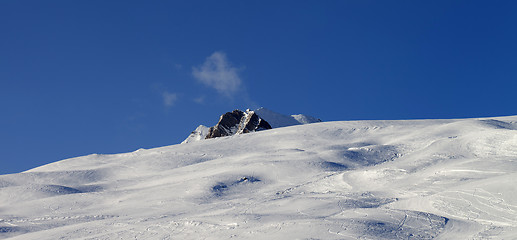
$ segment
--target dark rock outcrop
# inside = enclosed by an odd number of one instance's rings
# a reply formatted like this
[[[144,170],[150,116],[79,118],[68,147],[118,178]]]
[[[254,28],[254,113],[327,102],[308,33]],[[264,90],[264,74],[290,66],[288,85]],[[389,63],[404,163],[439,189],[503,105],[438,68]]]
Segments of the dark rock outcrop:
[[[264,108],[260,108],[251,112],[249,109],[244,112],[239,110],[235,110],[231,112],[226,113],[221,116],[217,125],[209,128],[203,125],[199,125],[182,143],[182,144],[191,142],[200,141],[200,140],[246,133],[268,129],[311,123],[321,122],[321,120],[313,117],[301,114],[295,115],[283,115]]]
[[[272,128],[268,122],[261,118],[253,111],[248,110],[245,112],[238,110],[234,110],[234,111],[223,114],[220,118],[219,122],[208,130],[208,135],[204,138],[207,139],[238,134],[253,132]]]
[[[273,129],[272,128],[269,123],[265,120],[259,117],[254,111],[249,111],[248,109],[246,116],[243,123],[243,127],[240,133],[246,133],[263,130],[269,129]]]

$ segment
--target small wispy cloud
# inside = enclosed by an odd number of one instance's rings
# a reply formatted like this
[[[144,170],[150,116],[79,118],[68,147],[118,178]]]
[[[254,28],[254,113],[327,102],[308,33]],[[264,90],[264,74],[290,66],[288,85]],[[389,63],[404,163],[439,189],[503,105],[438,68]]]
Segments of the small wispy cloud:
[[[175,93],[171,93],[166,91],[162,93],[163,101],[164,106],[167,107],[172,107],[175,103],[178,98],[178,95]]]
[[[201,66],[192,68],[192,73],[195,79],[204,84],[215,89],[219,93],[228,97],[229,97],[238,90],[241,86],[242,82],[238,74],[238,69],[232,66],[232,65],[228,60],[225,53],[220,51],[217,51],[208,57],[207,57],[205,61]]]
[[[205,97],[203,96],[199,96],[201,97],[194,98],[193,100],[195,103],[202,104],[205,102]]]
[[[183,65],[181,64],[174,64],[174,68],[177,70],[181,70],[183,67]]]

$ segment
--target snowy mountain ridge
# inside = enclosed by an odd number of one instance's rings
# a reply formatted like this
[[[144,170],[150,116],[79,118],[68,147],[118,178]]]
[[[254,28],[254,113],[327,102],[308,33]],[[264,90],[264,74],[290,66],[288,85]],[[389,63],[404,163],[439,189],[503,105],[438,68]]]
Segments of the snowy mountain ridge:
[[[231,112],[228,112],[220,116],[219,122],[214,127],[207,127],[203,125],[199,125],[182,143],[182,144],[216,137],[227,136],[269,129],[274,128],[319,122],[322,120],[313,117],[301,114],[289,116],[277,113],[262,107],[253,111],[248,109],[245,111],[235,110]]]
[[[314,123],[319,122],[323,122],[320,119],[302,114],[292,115],[289,116],[278,113],[262,107],[254,111],[259,115],[259,116],[267,121],[274,128],[284,127],[289,126]]]
[[[5,239],[317,239],[514,239],[517,233],[517,116],[492,118],[435,120],[359,121],[324,122],[263,131],[113,155],[92,155],[64,160],[19,173],[0,176],[0,238]]]

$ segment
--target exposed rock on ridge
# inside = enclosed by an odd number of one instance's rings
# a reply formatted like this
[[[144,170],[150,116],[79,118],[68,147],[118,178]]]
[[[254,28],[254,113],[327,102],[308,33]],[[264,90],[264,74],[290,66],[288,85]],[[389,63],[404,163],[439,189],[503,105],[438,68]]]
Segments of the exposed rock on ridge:
[[[321,122],[320,119],[301,114],[295,115],[285,115],[277,113],[265,108],[260,108],[251,112],[249,109],[244,112],[240,110],[236,110],[223,114],[216,125],[210,128],[203,125],[201,125],[192,132],[182,143],[182,144],[206,139],[252,132],[269,129],[311,123]]]
[[[272,128],[268,122],[258,116],[255,112],[248,109],[246,112],[239,110],[235,110],[231,112],[226,113],[221,116],[219,122],[214,126],[209,129],[205,139],[207,139],[238,134],[253,132]]]

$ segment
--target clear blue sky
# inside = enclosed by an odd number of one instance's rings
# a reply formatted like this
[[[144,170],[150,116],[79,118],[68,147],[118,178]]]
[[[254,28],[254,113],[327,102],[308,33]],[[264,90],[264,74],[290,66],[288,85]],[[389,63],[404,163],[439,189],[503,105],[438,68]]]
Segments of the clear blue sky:
[[[238,108],[242,109],[262,106],[284,114],[306,113],[326,121],[372,119],[452,118],[517,115],[517,1],[229,1],[49,1],[3,0],[0,5],[0,174],[18,172],[59,160],[94,153],[118,153],[179,143],[200,124],[214,125],[222,113]]]

